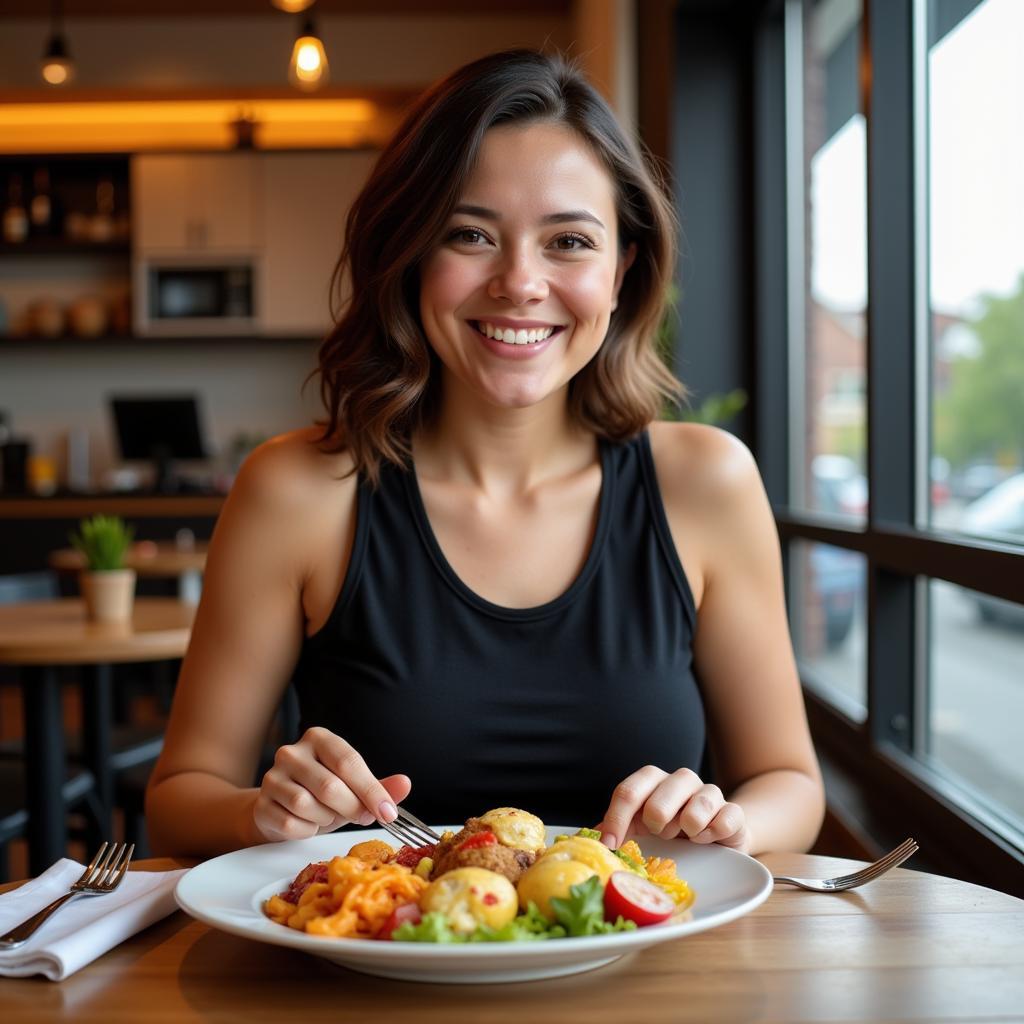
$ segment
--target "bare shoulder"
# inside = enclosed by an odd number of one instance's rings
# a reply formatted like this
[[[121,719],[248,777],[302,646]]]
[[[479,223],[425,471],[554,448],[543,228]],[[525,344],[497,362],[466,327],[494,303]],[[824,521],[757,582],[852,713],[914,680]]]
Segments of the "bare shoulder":
[[[318,443],[319,432],[313,427],[275,436],[254,449],[242,465],[218,522],[222,534],[231,533],[254,554],[266,543],[304,579],[309,576],[324,547],[349,534],[355,515],[357,476],[352,472],[353,460],[347,452],[326,453]]]
[[[249,499],[285,507],[297,502],[301,503],[326,491],[355,490],[356,482],[351,456],[346,452],[326,453],[318,443],[319,433],[315,428],[306,428],[275,436],[257,447],[244,462],[234,487]]]
[[[692,423],[656,422],[648,429],[658,483],[670,532],[699,609],[709,583],[727,563],[746,560],[772,548],[775,541],[774,523],[756,463],[749,449],[738,438],[719,428]]]
[[[733,435],[718,428],[701,424],[674,422],[656,422],[650,428],[651,446],[666,509],[686,508],[695,513],[703,509],[720,514],[736,503],[742,503],[763,493],[760,475],[753,456],[745,444]]]

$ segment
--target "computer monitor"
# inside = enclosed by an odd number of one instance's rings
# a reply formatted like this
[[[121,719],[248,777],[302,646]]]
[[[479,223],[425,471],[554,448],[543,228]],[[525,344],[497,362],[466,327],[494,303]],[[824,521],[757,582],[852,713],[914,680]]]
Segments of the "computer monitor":
[[[179,396],[155,396],[123,396],[110,398],[118,442],[123,460],[146,459],[153,461],[155,470],[154,489],[163,492],[176,492],[180,487],[173,470],[173,459],[205,459],[207,455],[200,424],[196,397],[191,395]]]

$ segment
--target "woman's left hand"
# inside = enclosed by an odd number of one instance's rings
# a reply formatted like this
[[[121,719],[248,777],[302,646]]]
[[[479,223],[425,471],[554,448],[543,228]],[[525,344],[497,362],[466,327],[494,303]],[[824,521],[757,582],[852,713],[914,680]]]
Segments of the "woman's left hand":
[[[602,832],[602,842],[614,849],[633,836],[652,835],[668,839],[682,836],[696,843],[718,843],[747,853],[750,847],[750,837],[743,810],[738,804],[727,802],[718,786],[704,783],[691,769],[681,768],[670,774],[650,764],[632,774],[617,786],[603,820],[596,828]]]

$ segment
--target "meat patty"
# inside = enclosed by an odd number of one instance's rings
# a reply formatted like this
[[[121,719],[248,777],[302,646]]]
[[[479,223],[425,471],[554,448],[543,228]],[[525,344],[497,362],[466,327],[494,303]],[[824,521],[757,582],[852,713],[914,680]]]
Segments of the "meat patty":
[[[479,832],[491,830],[480,818],[469,818],[462,829],[447,839],[443,839],[436,844],[433,854],[435,865],[472,835]]]
[[[463,830],[436,850],[430,878],[434,880],[449,871],[464,867],[482,868],[502,875],[515,885],[521,875],[535,860],[535,853],[514,849],[497,844],[460,849],[460,844],[478,832],[489,831],[486,826],[470,828],[471,823],[483,824],[477,819],[471,819]]]

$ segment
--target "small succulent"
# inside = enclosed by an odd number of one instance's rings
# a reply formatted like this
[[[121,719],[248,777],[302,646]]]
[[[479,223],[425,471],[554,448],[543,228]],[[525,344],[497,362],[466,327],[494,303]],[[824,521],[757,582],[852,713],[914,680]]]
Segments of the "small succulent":
[[[95,515],[80,521],[78,532],[70,535],[70,541],[74,548],[84,555],[89,571],[98,572],[122,569],[125,554],[134,537],[134,528],[125,524],[124,520],[116,516]]]

